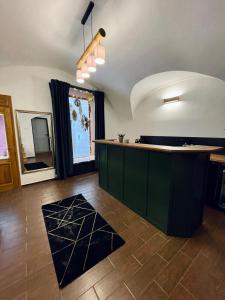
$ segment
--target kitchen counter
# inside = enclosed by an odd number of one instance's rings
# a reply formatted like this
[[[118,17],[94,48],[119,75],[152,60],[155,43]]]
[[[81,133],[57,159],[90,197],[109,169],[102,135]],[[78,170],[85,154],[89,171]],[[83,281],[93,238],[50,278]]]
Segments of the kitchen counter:
[[[221,147],[201,146],[175,147],[145,144],[122,144],[118,142],[106,140],[96,140],[96,161],[99,172],[99,185],[116,198],[168,235],[183,237],[190,237],[202,223],[203,209],[206,196],[206,185],[208,162],[209,162],[211,153],[221,149]]]
[[[225,164],[225,155],[217,154],[211,154],[210,157],[210,161],[217,162],[218,163]]]
[[[183,146],[179,147],[173,146],[155,145],[151,144],[133,143],[119,143],[118,141],[102,140],[94,140],[95,143],[102,144],[114,145],[122,147],[126,147],[138,149],[148,150],[152,151],[167,152],[175,153],[177,152],[182,153],[180,152],[187,153],[195,153],[193,152],[209,153],[217,151],[223,149],[222,147],[211,146],[197,145]]]

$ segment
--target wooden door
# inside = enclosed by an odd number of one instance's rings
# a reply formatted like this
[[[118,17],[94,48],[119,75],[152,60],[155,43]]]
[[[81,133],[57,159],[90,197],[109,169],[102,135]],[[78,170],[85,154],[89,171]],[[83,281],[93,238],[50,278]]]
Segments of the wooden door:
[[[11,100],[11,96],[0,95],[0,192],[13,189],[20,186],[20,178],[19,173],[17,156],[15,135],[13,118]]]

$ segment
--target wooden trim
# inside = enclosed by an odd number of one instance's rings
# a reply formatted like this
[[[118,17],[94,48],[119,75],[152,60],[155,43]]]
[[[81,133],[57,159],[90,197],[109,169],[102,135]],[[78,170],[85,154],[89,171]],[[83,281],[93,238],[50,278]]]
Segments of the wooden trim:
[[[0,95],[0,106],[4,106],[8,107],[12,105],[11,102],[11,97],[8,95]]]
[[[14,147],[10,149],[10,147],[12,146],[8,145],[10,152],[13,152],[13,161],[10,162],[11,168],[13,162],[13,167],[12,174],[14,175],[13,186],[2,188],[1,187],[1,191],[5,191],[9,190],[13,188],[16,188],[21,186],[21,181],[19,167],[18,161],[17,144],[15,134],[15,129],[14,118],[13,114],[12,105],[11,96],[7,95],[0,95],[0,106],[8,108],[9,110],[11,125],[12,128],[11,133],[12,145]]]
[[[210,161],[216,162],[220,163],[225,164],[225,155],[215,154],[211,154],[210,157]]]
[[[12,126],[12,132],[14,148],[15,156],[15,166],[17,174],[18,174],[16,180],[16,187],[21,186],[20,172],[19,170],[18,159],[17,146],[15,134],[15,128],[14,117],[13,113],[12,106],[11,96],[6,96],[8,99],[8,105],[10,109],[10,113]]]

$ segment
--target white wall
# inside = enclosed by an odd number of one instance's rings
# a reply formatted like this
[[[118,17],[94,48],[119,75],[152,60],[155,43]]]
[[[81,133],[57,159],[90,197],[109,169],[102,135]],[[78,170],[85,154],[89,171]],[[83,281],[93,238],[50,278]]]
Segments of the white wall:
[[[122,130],[119,125],[118,116],[122,116],[124,112],[120,112],[114,108],[107,98],[105,96],[105,132],[106,138],[116,138],[118,133]]]
[[[52,112],[51,97],[49,87],[49,81],[52,79],[56,79],[64,81],[72,84],[77,85],[75,81],[75,75],[73,76],[62,71],[57,69],[34,66],[16,66],[12,67],[6,67],[0,68],[0,94],[10,95],[12,98],[12,103],[15,117],[15,109],[26,110],[46,112]],[[55,169],[51,170],[48,170],[26,174],[21,174],[21,181],[22,185],[50,179],[55,178]],[[87,88],[91,88],[91,86],[86,86]],[[18,153],[19,155],[19,148]],[[21,173],[21,167],[20,170]]]
[[[155,135],[178,136],[220,137],[225,138],[225,81],[203,75],[199,76],[180,77],[176,75],[176,80],[168,83],[168,80],[171,79],[172,72],[168,72],[170,76],[167,80],[162,81],[161,84],[157,83],[157,88],[152,87],[152,76],[146,78],[145,85],[138,88],[133,92],[135,88],[139,84],[136,84],[132,92],[136,98],[138,104],[130,118],[125,118],[122,110],[117,110],[115,106],[112,114],[108,116],[106,112],[106,136],[109,138],[117,137],[118,131],[126,133],[126,137],[133,140],[140,135]],[[162,98],[180,95],[182,101],[177,103],[163,104]],[[118,124],[115,128],[110,126],[111,118]],[[144,94],[142,91],[145,89]]]

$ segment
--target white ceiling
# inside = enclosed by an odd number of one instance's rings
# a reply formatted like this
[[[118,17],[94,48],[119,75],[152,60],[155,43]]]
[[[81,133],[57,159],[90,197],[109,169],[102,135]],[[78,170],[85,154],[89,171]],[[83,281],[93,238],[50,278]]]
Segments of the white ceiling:
[[[160,72],[177,70],[197,72],[225,79],[225,0],[96,0],[93,15],[94,34],[101,27],[105,28],[107,35],[105,42],[107,53],[107,63],[98,70],[91,80],[94,85],[104,90],[112,103],[118,103],[124,100],[129,100],[129,95],[134,84],[143,78]],[[70,73],[75,73],[74,64],[81,54],[82,50],[82,29],[80,21],[89,1],[85,0],[40,0],[36,1],[28,0],[0,0],[0,66],[17,65],[35,65],[59,68]],[[90,37],[89,23],[86,28],[88,41]]]
[[[169,98],[183,95],[186,92],[183,86],[184,83],[187,90],[187,84],[189,84],[189,90],[190,88],[190,82],[196,81],[201,78],[211,78],[217,81],[220,80],[212,77],[194,72],[180,71],[170,71],[166,72],[158,73],[154,75],[148,76],[138,82],[133,86],[130,97],[131,108],[133,117],[135,116],[135,111],[139,107],[141,102],[162,91],[164,92],[160,99],[162,101],[163,98]]]

